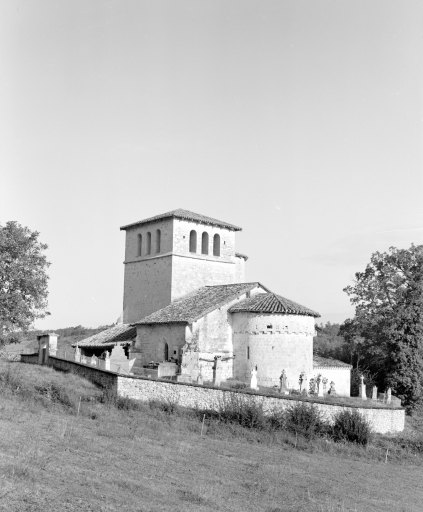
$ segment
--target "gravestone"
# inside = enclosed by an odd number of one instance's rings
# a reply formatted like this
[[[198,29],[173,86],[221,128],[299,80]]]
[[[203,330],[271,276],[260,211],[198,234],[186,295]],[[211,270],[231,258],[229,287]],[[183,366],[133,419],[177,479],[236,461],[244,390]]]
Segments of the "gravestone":
[[[378,395],[377,391],[377,386],[373,386],[372,391],[372,399],[373,401],[377,401],[377,397]]]
[[[330,388],[328,392],[329,395],[332,396],[336,396],[336,392],[335,385],[334,381],[331,381],[330,384]]]

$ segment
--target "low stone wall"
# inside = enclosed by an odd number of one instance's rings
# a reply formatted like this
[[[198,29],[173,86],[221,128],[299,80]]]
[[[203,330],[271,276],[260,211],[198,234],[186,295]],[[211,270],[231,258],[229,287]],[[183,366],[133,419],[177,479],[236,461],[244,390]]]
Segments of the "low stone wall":
[[[301,401],[290,398],[282,398],[257,394],[249,394],[239,391],[205,387],[197,385],[154,380],[143,377],[122,375],[80,363],[56,357],[49,356],[48,365],[58,370],[77,374],[103,387],[108,388],[115,392],[120,396],[147,402],[153,400],[175,403],[183,407],[217,410],[225,400],[230,400],[234,396],[241,397],[246,401],[252,401],[262,404],[265,412],[280,411]],[[342,410],[357,409],[371,424],[375,432],[384,434],[400,432],[404,429],[405,419],[405,412],[403,408],[388,407],[384,408],[358,407],[335,404],[320,403],[309,401],[315,404],[328,421],[332,420],[335,414]],[[22,361],[26,362],[34,362],[34,355],[24,355]]]
[[[117,389],[119,396],[145,401],[156,400],[175,403],[184,407],[217,410],[225,400],[230,400],[233,395],[242,396],[243,400],[256,402],[262,404],[265,412],[281,411],[301,401],[283,398],[243,393],[239,391],[210,388],[188,384],[148,380],[124,376],[118,376]],[[405,411],[401,408],[365,408],[309,402],[315,405],[329,422],[333,420],[334,415],[343,410],[356,409],[370,422],[374,431],[381,434],[400,432],[404,429],[405,419]]]
[[[38,364],[39,358],[39,354],[37,353],[33,353],[35,354],[21,354],[20,357],[21,362],[23,362],[29,364]]]
[[[104,370],[91,366],[57,357],[50,356],[48,362],[48,366],[60,371],[69,372],[76,374],[102,387],[110,389],[115,392],[118,393],[117,384],[117,380],[118,374],[114,372]]]

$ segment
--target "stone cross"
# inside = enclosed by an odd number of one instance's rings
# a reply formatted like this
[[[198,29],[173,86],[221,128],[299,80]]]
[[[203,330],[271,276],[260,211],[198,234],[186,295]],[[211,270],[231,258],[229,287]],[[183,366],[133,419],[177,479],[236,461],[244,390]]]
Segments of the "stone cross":
[[[392,391],[390,386],[387,390],[387,395],[386,393],[387,398],[386,399],[386,403],[389,404],[392,402]]]
[[[199,364],[198,373],[197,380],[197,384],[202,385],[203,385],[203,383],[202,368]]]
[[[335,385],[334,381],[331,381],[330,384],[330,388],[328,392],[331,396],[336,396],[336,392]]]
[[[221,382],[221,370],[220,366],[218,362],[221,357],[222,356],[214,356],[214,363],[212,367],[213,373],[213,385],[216,386],[220,386]]]

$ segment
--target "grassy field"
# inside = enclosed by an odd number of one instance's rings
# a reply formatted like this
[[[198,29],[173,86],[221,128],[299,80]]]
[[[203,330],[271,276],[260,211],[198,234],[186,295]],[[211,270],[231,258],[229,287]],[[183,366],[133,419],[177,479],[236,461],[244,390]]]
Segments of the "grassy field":
[[[203,434],[201,421],[191,413],[170,414],[156,404],[121,409],[113,402],[102,403],[100,391],[88,382],[71,375],[60,374],[44,367],[0,362],[0,511],[233,511],[421,511],[423,501],[423,457],[421,452],[401,448],[401,443],[378,439],[366,447],[336,443],[323,439],[309,441],[281,432],[258,432],[206,418]],[[422,424],[418,417],[408,424],[408,436],[417,437]],[[390,450],[385,464],[387,446]]]

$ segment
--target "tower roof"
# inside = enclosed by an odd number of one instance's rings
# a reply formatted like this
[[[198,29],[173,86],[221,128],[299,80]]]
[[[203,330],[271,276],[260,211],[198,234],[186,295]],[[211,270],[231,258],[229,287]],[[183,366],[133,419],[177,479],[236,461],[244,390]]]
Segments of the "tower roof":
[[[320,314],[312,310],[290,300],[273,293],[267,293],[263,294],[258,294],[233,305],[229,310],[230,313],[243,312],[265,313],[276,314],[287,314],[320,317]]]
[[[175,218],[197,222],[203,224],[221,227],[225,228],[232,231],[241,231],[242,228],[226,222],[183,209],[177,209],[142,220],[129,224],[122,226],[119,230],[125,230],[137,226],[169,218]]]

